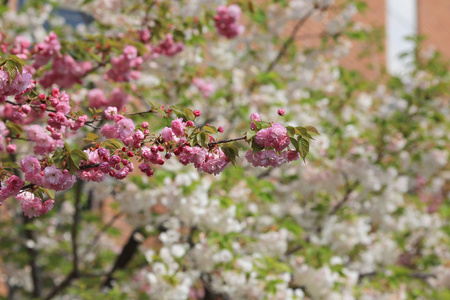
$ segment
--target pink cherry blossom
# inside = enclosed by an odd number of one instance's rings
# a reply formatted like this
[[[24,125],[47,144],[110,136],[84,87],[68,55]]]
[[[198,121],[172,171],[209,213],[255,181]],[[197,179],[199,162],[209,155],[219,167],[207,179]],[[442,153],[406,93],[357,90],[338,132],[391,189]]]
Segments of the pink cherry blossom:
[[[182,118],[180,118],[172,121],[171,126],[172,132],[178,137],[180,137],[184,135],[184,131],[186,127],[185,123],[184,123]]]
[[[235,38],[236,36],[240,35],[244,32],[245,28],[243,25],[238,23],[241,16],[241,10],[239,6],[233,4],[227,7],[222,5],[218,7],[216,16],[214,16],[215,24],[219,34],[229,39]]]

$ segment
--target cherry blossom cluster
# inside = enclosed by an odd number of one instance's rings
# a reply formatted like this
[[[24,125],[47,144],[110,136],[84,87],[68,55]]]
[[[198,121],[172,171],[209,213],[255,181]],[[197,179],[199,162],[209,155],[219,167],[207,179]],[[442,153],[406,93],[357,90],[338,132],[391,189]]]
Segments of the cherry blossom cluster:
[[[81,83],[81,78],[85,76],[92,68],[92,63],[88,61],[80,62],[75,61],[74,58],[69,55],[63,55],[60,53],[61,47],[57,35],[53,32],[51,32],[42,43],[37,43],[34,48],[35,57],[35,61],[33,65],[33,68],[37,69],[47,64],[51,60],[53,59],[51,70],[45,73],[43,78],[39,82],[44,88],[48,88],[52,86],[52,84],[56,84],[61,88],[69,88],[77,83]]]
[[[175,43],[172,34],[167,34],[165,39],[161,41],[158,45],[153,51],[158,54],[161,54],[166,56],[171,57],[183,51],[184,47],[184,46],[183,42],[179,42]]]
[[[10,84],[10,74],[5,70],[0,69],[0,103],[5,102],[8,96],[14,96],[18,95],[18,97],[24,93],[28,92],[33,86],[31,81],[32,77],[31,73],[25,69],[23,70],[22,74],[18,74]]]
[[[262,129],[257,132],[255,136],[255,142],[265,150],[263,150],[255,153],[252,149],[248,150],[245,156],[248,162],[250,162],[253,166],[270,167],[268,166],[277,167],[285,163],[300,159],[300,154],[294,150],[284,150],[289,146],[291,142],[285,127],[279,123],[274,123],[268,128]],[[257,129],[255,122],[261,122],[260,115],[257,113],[253,113],[250,118],[251,120],[251,127],[252,131]],[[285,110],[279,109],[278,114],[283,115]],[[282,111],[282,114],[279,112]]]
[[[130,101],[130,96],[123,92],[121,88],[117,87],[111,91],[108,99],[102,89],[96,88],[88,91],[87,97],[90,107],[96,108],[105,107],[105,108],[110,106],[115,107],[120,110]]]
[[[57,191],[61,191],[70,189],[76,181],[76,177],[70,174],[68,170],[62,170],[57,168],[55,164],[45,166],[46,164],[44,158],[42,165],[36,157],[28,156],[21,160],[21,169],[24,173],[25,177],[25,180],[38,186]]]
[[[13,50],[12,48],[11,53],[15,55],[24,60],[28,59],[30,53],[29,49],[31,45],[31,44],[25,37],[18,35],[20,36],[15,37],[13,45]]]
[[[215,25],[217,30],[220,35],[224,36],[229,39],[235,38],[237,36],[242,34],[245,29],[244,25],[240,24],[239,25],[239,21],[241,16],[241,10],[238,5],[232,4],[234,5],[224,6],[222,5],[218,7],[216,16],[214,16]]]
[[[215,91],[216,89],[215,85],[211,82],[207,82],[207,81],[201,78],[197,78],[197,77],[193,79],[193,84],[205,98],[209,98]]]
[[[12,146],[10,145],[5,144],[10,141],[9,138],[6,138],[9,134],[10,131],[7,128],[4,122],[2,121],[0,121],[0,151],[4,151],[7,150],[8,152],[8,153],[12,150],[13,153],[16,149],[16,145],[12,145],[13,147],[13,149],[8,150],[8,147]]]
[[[11,175],[5,182],[5,183],[1,182],[0,197],[0,206],[3,202],[3,201],[10,197],[16,196],[20,191],[23,186],[25,185],[25,181],[21,180],[18,176],[14,175]]]
[[[52,210],[54,206],[54,199],[47,199],[44,203],[41,198],[37,197],[33,194],[28,192],[23,192],[16,196],[15,195],[15,199],[20,202],[23,211],[25,216],[29,218],[42,216],[46,214]]]
[[[133,46],[127,45],[124,49],[122,54],[118,57],[111,58],[111,70],[110,68],[104,76],[116,82],[126,82],[132,79],[138,79],[140,75],[140,71],[132,70],[138,68],[143,62],[143,58],[139,56],[137,49]]]

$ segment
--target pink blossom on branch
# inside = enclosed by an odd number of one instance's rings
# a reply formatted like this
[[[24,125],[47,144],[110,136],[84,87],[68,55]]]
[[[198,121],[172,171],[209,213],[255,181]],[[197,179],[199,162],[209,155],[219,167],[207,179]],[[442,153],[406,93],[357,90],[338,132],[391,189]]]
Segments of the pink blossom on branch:
[[[245,28],[243,25],[238,23],[240,19],[241,15],[241,10],[239,6],[234,4],[227,7],[222,5],[218,7],[216,16],[214,16],[215,24],[219,34],[229,39],[235,38],[236,36],[240,35],[244,32]]]
[[[10,84],[10,77],[9,73],[5,70],[0,70],[0,103],[5,101],[7,96],[11,96],[18,95],[25,92],[29,88],[30,88],[32,83],[31,81],[32,77],[30,73],[25,68],[22,73],[23,74],[18,73],[14,79]]]
[[[54,206],[54,199],[48,199],[43,204],[40,198],[36,197],[31,193],[27,192],[23,192],[14,198],[21,203],[21,206],[25,216],[29,218],[36,217],[46,214],[52,210]]]
[[[159,44],[154,50],[155,53],[162,54],[171,57],[184,50],[184,44],[181,42],[175,43],[171,34],[167,34],[165,39],[159,43]]]
[[[257,144],[262,147],[266,148],[273,147],[276,151],[281,151],[290,145],[290,140],[288,134],[287,136],[287,131],[285,127],[279,123],[274,123],[271,127],[261,130],[256,134],[255,139]]]
[[[118,57],[111,58],[111,69],[109,69],[105,75],[105,78],[108,78],[116,82],[127,82],[133,79],[138,79],[141,73],[132,69],[138,68],[143,62],[143,58],[138,56],[138,50],[133,46],[127,45],[124,49],[122,54]]]

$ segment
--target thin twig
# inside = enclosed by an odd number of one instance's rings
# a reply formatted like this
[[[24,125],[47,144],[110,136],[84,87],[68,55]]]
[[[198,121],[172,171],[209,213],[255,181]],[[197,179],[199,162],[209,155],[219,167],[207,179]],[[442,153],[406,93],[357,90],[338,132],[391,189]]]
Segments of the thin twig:
[[[142,228],[136,228],[131,234],[127,242],[122,249],[121,253],[117,257],[113,266],[110,271],[106,274],[106,278],[102,284],[102,287],[106,287],[111,288],[113,279],[114,279],[113,275],[115,271],[120,270],[125,268],[132,259],[142,241],[135,238],[137,234],[143,234]]]
[[[73,280],[77,278],[78,278],[78,274],[73,271],[67,275],[65,279],[48,294],[46,298],[45,296],[45,300],[49,300],[56,296],[58,294],[68,286],[69,286],[72,281]]]
[[[42,297],[42,276],[41,271],[37,263],[37,258],[38,254],[37,250],[33,247],[26,247],[29,255],[29,264],[31,268],[31,276],[33,284],[33,297],[39,298]],[[29,240],[36,242],[36,238],[33,230],[29,229],[24,229],[25,237]],[[23,222],[25,225],[31,223],[33,219],[30,219],[23,214]]]
[[[138,115],[142,116],[149,113],[156,113],[156,109],[155,111],[153,108],[146,111],[140,112],[139,112],[124,114],[125,117],[134,116],[134,115]],[[100,121],[107,120],[107,118],[101,117],[103,118],[99,118],[91,120],[85,122],[85,124],[89,124]],[[97,127],[96,129],[98,129]]]
[[[72,270],[61,283],[57,286],[44,298],[48,300],[54,297],[71,284],[71,282],[79,277],[79,266],[78,245],[77,241],[79,218],[80,220],[80,207],[82,191],[82,188],[84,184],[84,181],[78,180],[76,185],[75,198],[75,209],[72,220],[71,234],[72,254]]]
[[[72,260],[73,271],[78,274],[79,259],[78,254],[78,245],[77,241],[78,231],[78,226],[80,219],[80,211],[82,190],[84,185],[84,181],[78,179],[75,189],[75,210],[73,215],[71,231],[72,254]]]
[[[212,146],[218,144],[226,143],[234,141],[245,140],[246,138],[245,136],[243,137],[232,139],[221,140],[219,141],[208,143],[208,146]]]
[[[350,196],[350,195],[357,186],[358,186],[359,182],[360,181],[356,181],[351,185],[347,184],[347,186],[346,191],[343,197],[338,203],[337,205],[333,207],[329,214],[330,216],[336,214],[339,209],[347,202]]]
[[[82,256],[84,256],[91,251],[98,242],[102,234],[106,232],[106,230],[112,226],[117,219],[123,215],[123,211],[122,211],[113,216],[109,222],[103,226],[101,230],[96,234],[92,241],[89,245],[81,255]]]
[[[278,54],[275,58],[268,66],[265,72],[267,73],[271,71],[278,63],[285,54],[290,45],[293,43],[299,30],[306,21],[313,13],[315,10],[315,8],[312,8],[300,19],[298,21],[291,32],[290,36],[289,37],[283,44]]]

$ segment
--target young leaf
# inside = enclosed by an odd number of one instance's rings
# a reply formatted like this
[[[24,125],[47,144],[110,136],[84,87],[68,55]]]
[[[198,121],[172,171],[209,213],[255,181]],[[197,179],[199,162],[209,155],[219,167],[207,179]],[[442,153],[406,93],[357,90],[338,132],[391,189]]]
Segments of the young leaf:
[[[206,148],[208,145],[209,139],[209,135],[205,132],[201,132],[197,137],[197,139],[199,143],[201,146]]]
[[[320,135],[318,131],[315,127],[311,126],[305,126],[305,129],[310,132],[316,133],[316,134]]]
[[[76,152],[77,150],[81,152],[83,152],[78,149],[74,149],[76,150],[71,151],[70,156],[71,161],[77,166],[79,166],[80,162],[84,159],[80,154],[79,152]]]
[[[69,171],[69,172],[71,175],[75,174],[76,171],[79,170],[78,164],[75,163],[72,159],[72,157],[69,157],[67,161],[68,161]]]
[[[202,130],[212,134],[216,134],[218,133],[217,129],[213,126],[203,126]]]
[[[305,127],[297,126],[299,127],[295,127],[296,131],[297,134],[303,137],[307,137],[308,133],[307,134],[307,129]]]
[[[89,157],[87,153],[79,149],[75,149],[71,151],[71,155],[76,155],[80,157],[84,160],[89,160]]]
[[[299,147],[299,143],[295,138],[291,137],[290,138],[291,142],[294,147],[298,153],[299,151],[300,153]]]
[[[309,151],[309,141],[301,137],[300,136],[298,141],[299,143],[299,150],[300,155],[305,163],[305,158]]]
[[[112,138],[108,140],[110,143],[116,147],[116,149],[120,149],[124,147],[125,146],[122,141],[121,141],[117,139]]]
[[[18,69],[15,62],[11,60],[8,59],[6,62],[6,68],[10,76],[9,81],[10,84],[17,76],[18,74]]]
[[[100,146],[110,150],[113,151],[114,151],[119,148],[117,148],[117,147],[109,142],[105,141],[106,142],[102,142],[100,145]]]
[[[264,147],[259,146],[253,138],[251,147],[253,151],[253,153],[256,153],[261,151],[264,150]]]
[[[48,195],[50,199],[54,199],[55,197],[55,192],[52,190],[48,190],[50,189],[43,188],[43,191]]]
[[[16,164],[18,163],[12,162],[2,162],[1,164],[3,168],[15,168],[20,169],[20,165]]]
[[[286,126],[287,132],[290,137],[294,137],[296,133],[296,132],[295,128],[291,126],[287,126],[287,128]]]
[[[224,153],[231,162],[234,166],[236,162],[236,157],[238,157],[238,148],[234,145],[227,143],[228,144],[224,144],[221,148]]]
[[[194,121],[193,120],[195,119],[195,115],[193,114],[192,110],[188,109],[190,108],[185,108],[184,110],[184,114],[187,119],[188,120]]]
[[[246,134],[246,141],[249,142],[250,142],[251,139],[255,136],[257,132],[253,131],[247,131]]]
[[[22,126],[18,124],[12,122],[8,120],[5,123],[5,124],[9,131],[10,129],[11,135],[13,135],[22,134],[23,132]]]

